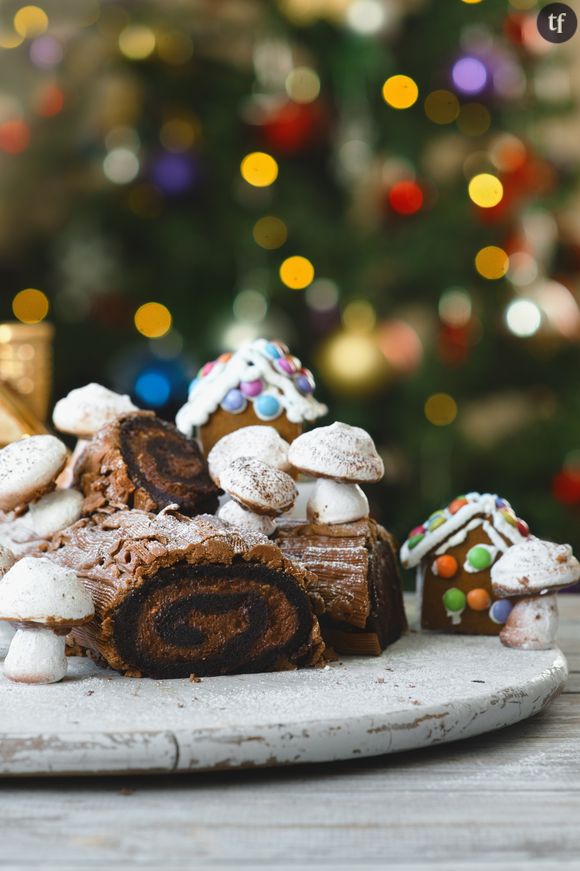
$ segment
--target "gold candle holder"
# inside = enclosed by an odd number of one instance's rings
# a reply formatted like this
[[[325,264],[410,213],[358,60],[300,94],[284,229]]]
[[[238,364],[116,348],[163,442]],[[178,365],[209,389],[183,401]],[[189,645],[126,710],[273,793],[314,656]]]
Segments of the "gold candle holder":
[[[52,389],[53,361],[53,347],[54,327],[50,323],[25,324],[14,322],[0,323],[0,381],[8,385],[22,400],[38,421],[44,422],[47,418]]]

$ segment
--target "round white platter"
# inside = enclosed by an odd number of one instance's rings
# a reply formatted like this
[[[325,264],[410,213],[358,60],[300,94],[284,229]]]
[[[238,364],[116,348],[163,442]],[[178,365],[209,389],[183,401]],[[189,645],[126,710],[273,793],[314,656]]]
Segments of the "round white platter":
[[[347,658],[323,668],[291,672],[209,678],[200,681],[131,679],[100,669],[84,658],[70,658],[68,678],[53,686],[29,686],[11,683],[0,675],[0,774],[9,776],[218,770],[339,760],[393,753],[456,740],[504,727],[537,713],[559,693],[567,678],[567,662],[560,651],[528,652],[505,649],[496,638],[456,637],[411,633],[377,658]]]

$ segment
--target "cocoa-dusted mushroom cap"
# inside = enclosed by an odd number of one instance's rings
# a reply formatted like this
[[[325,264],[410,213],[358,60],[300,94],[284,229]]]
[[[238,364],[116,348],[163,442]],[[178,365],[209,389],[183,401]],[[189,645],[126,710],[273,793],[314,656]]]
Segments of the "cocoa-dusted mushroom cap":
[[[58,439],[51,435],[38,435],[21,439],[8,445],[0,451],[0,509],[7,511],[26,504],[52,488],[56,478],[65,465],[68,454],[66,446]]]
[[[256,513],[273,517],[278,516],[291,508],[297,496],[297,490],[293,480],[287,473],[273,468],[260,460],[250,457],[241,457],[236,459],[221,472],[220,481],[221,487],[241,506]]]
[[[314,477],[327,478],[346,483],[356,483],[375,482],[381,479],[384,473],[384,465],[369,434],[363,429],[336,422],[329,426],[317,428],[303,434],[293,441],[290,447],[288,457],[291,465],[300,472]]]
[[[273,468],[286,471],[290,468],[288,457],[289,444],[282,438],[274,427],[258,425],[240,428],[226,435],[217,442],[208,455],[208,463],[210,475],[216,484],[220,487],[220,474],[233,460],[242,457],[250,457],[258,459],[266,463]]]
[[[23,557],[6,574],[0,584],[0,620],[25,623],[32,623],[53,628],[73,627],[87,622],[95,613],[91,598],[78,579],[74,571],[62,567],[45,558]]]
[[[89,383],[83,387],[72,390],[68,395],[57,402],[53,411],[53,424],[59,431],[77,436],[82,439],[89,439],[100,429],[120,416],[129,412],[138,410],[127,395],[118,394],[97,383]]]
[[[573,554],[570,546],[566,544],[558,544],[533,537],[529,537],[523,541],[510,547],[491,569],[492,588],[495,595],[501,597],[519,597],[537,595],[548,592],[553,592],[571,585],[580,578],[580,564]]]

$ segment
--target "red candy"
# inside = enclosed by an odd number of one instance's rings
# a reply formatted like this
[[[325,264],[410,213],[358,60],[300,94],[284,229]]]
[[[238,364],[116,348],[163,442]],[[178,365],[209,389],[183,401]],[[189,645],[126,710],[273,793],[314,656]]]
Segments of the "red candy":
[[[463,507],[468,504],[468,500],[464,498],[456,498],[449,504],[448,508],[449,512],[453,515],[459,511]]]
[[[425,533],[425,529],[424,525],[421,525],[416,527],[412,530],[411,531],[408,536],[408,539],[415,537],[417,535],[421,535]]]
[[[211,372],[215,365],[217,361],[210,361],[205,364],[202,368],[200,373],[201,377],[205,377],[206,376]]]
[[[529,537],[529,527],[527,523],[523,520],[517,517],[517,528],[520,533],[523,537]]]

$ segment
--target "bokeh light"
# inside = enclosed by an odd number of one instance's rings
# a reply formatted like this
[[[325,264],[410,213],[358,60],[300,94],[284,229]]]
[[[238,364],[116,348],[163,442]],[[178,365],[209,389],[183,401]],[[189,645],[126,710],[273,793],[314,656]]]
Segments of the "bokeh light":
[[[103,171],[108,180],[116,184],[126,184],[132,181],[137,177],[140,167],[139,160],[133,151],[127,148],[115,148],[108,153],[103,162]]]
[[[48,84],[41,88],[36,97],[36,111],[39,116],[48,118],[58,115],[64,107],[64,96],[63,91],[56,85],[52,84]]]
[[[169,64],[177,66],[186,63],[193,55],[193,43],[189,35],[183,31],[173,30],[174,31],[163,32],[157,35],[156,40],[156,45],[157,53],[161,60]]]
[[[426,401],[424,407],[424,413],[427,420],[435,426],[445,426],[449,425],[455,420],[458,411],[457,404],[453,397],[446,393],[437,393],[430,396]]]
[[[14,31],[8,30],[0,29],[0,48],[5,49],[13,49],[19,47],[24,41],[24,37]]]
[[[47,30],[49,22],[46,12],[38,6],[30,5],[19,8],[14,17],[13,24],[16,32],[21,36],[25,38],[29,38],[40,35]]]
[[[388,373],[388,368],[385,360],[372,336],[366,334],[346,331],[342,331],[332,336],[323,347],[320,355],[319,366],[323,378],[331,386],[346,393],[360,394],[373,392],[383,383]]]
[[[476,102],[470,102],[462,105],[457,121],[457,125],[460,131],[466,135],[471,136],[479,136],[487,132],[491,124],[491,116],[489,111],[483,104]]]
[[[387,20],[387,14],[385,4],[380,0],[353,0],[349,3],[346,13],[346,23],[353,31],[362,35],[371,35],[380,32]]]
[[[335,282],[329,279],[321,278],[314,281],[306,290],[305,295],[307,304],[312,310],[323,313],[331,311],[337,308],[339,297],[339,290]]]
[[[187,191],[196,182],[197,169],[192,155],[183,153],[162,153],[154,162],[151,172],[154,183],[160,189],[169,195],[178,196]]]
[[[148,338],[155,339],[162,337],[171,330],[172,322],[172,316],[168,308],[163,304],[156,302],[149,302],[140,306],[135,313],[134,318],[134,324],[139,333]]]
[[[14,155],[22,153],[27,147],[30,141],[30,130],[27,124],[23,121],[18,119],[4,121],[0,126],[0,149],[5,152]]]
[[[510,260],[508,272],[508,276],[511,282],[518,287],[522,287],[530,284],[535,281],[538,275],[538,265],[536,260],[529,252],[523,251],[516,251],[510,255]]]
[[[459,328],[466,326],[471,321],[472,311],[472,303],[469,294],[463,289],[454,287],[447,290],[441,295],[438,306],[438,310],[440,318],[443,322],[452,327]]]
[[[312,283],[315,273],[313,265],[308,259],[302,256],[292,256],[285,259],[280,266],[279,273],[281,281],[288,287],[292,289],[299,290],[303,289]]]
[[[30,58],[32,63],[39,68],[48,70],[54,68],[63,59],[63,49],[61,43],[52,36],[46,35],[33,40],[30,46],[29,52]]]
[[[306,104],[313,102],[319,96],[321,84],[318,74],[312,69],[308,67],[297,67],[289,73],[286,78],[285,85],[286,91],[290,99],[297,103]]]
[[[409,374],[416,370],[420,365],[423,353],[423,346],[420,338],[413,326],[404,320],[394,319],[381,324],[378,333],[378,346],[388,364],[399,373]]]
[[[278,176],[278,165],[275,159],[270,155],[264,152],[253,152],[246,155],[243,159],[240,166],[240,171],[244,180],[251,185],[257,187],[265,187],[274,183]]]
[[[49,311],[49,300],[45,293],[37,289],[29,288],[21,291],[16,294],[12,302],[12,310],[15,317],[21,322],[27,324],[34,324],[39,323],[45,319]]]
[[[472,57],[465,57],[458,60],[454,65],[452,71],[453,84],[463,93],[472,95],[480,92],[485,88],[487,81],[487,71],[485,66],[478,58]]]
[[[162,126],[159,135],[161,143],[168,151],[176,153],[184,152],[191,148],[196,140],[197,134],[197,125],[193,119],[184,117],[174,117],[165,121]]]
[[[416,182],[409,180],[403,180],[393,185],[390,190],[388,196],[388,201],[391,208],[397,213],[401,215],[410,215],[414,214],[420,210],[424,201],[424,197],[422,189]]]
[[[148,407],[159,408],[165,405],[169,400],[171,393],[171,384],[169,378],[165,373],[154,370],[146,370],[137,377],[134,388],[135,394],[144,406]]]
[[[285,223],[277,217],[268,215],[261,218],[256,222],[253,228],[253,237],[256,243],[261,247],[267,250],[273,250],[279,248],[286,242],[288,233]]]
[[[486,246],[478,251],[475,258],[475,266],[478,273],[483,277],[490,280],[499,279],[504,277],[508,271],[509,267],[509,257],[505,251],[500,247],[496,246]]]
[[[525,146],[522,141],[512,134],[504,133],[497,137],[493,142],[490,149],[490,157],[493,164],[502,172],[513,172],[520,168],[526,161],[527,154]]]
[[[398,74],[387,79],[383,85],[382,92],[385,102],[393,108],[401,110],[409,108],[414,105],[418,98],[419,93],[417,85],[413,79],[405,75]]]
[[[505,321],[508,328],[513,334],[519,337],[529,337],[535,334],[539,330],[542,320],[542,314],[536,303],[528,299],[520,299],[512,301],[506,310],[505,317]]]
[[[143,60],[149,57],[155,49],[156,42],[154,33],[149,27],[142,25],[130,25],[122,30],[119,36],[118,42],[121,53],[130,60]]]
[[[503,196],[503,186],[501,181],[495,176],[489,173],[480,173],[472,178],[469,183],[468,188],[469,197],[475,204],[482,208],[490,208],[496,206],[501,200]]]
[[[268,309],[268,301],[264,295],[258,291],[253,289],[246,289],[239,292],[234,300],[232,308],[236,318],[247,323],[259,323],[263,321],[266,316]]]
[[[456,120],[459,114],[460,108],[459,102],[455,94],[447,90],[442,89],[431,92],[427,97],[424,104],[425,113],[429,119],[435,123],[442,125],[449,124]]]
[[[376,313],[371,303],[363,299],[357,299],[350,302],[346,305],[342,314],[342,320],[345,327],[349,330],[355,332],[371,332],[375,326],[376,322]]]

